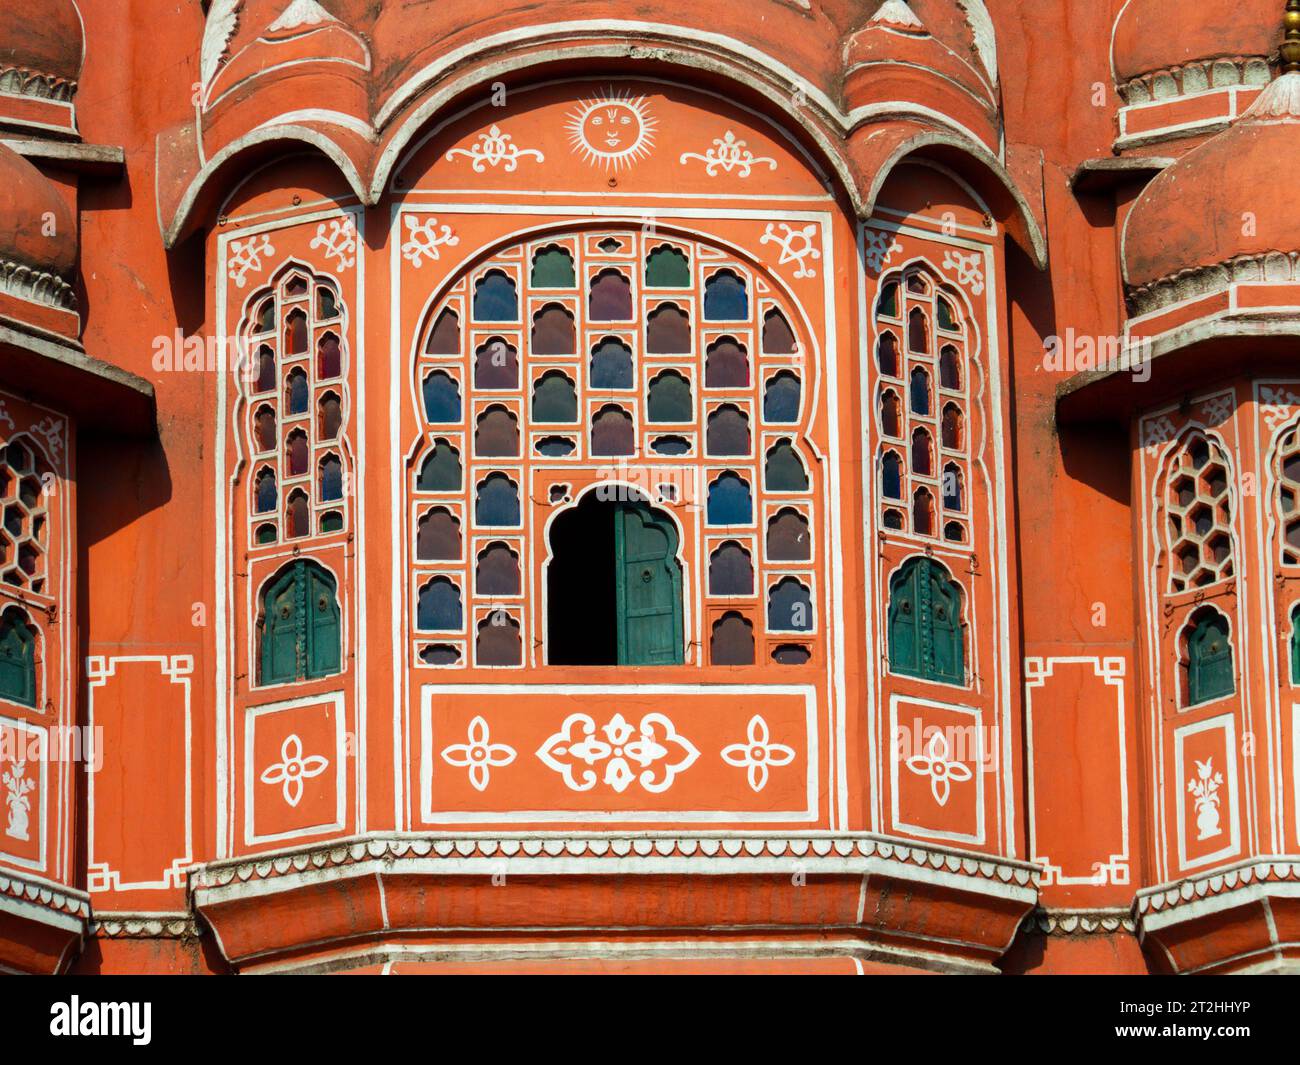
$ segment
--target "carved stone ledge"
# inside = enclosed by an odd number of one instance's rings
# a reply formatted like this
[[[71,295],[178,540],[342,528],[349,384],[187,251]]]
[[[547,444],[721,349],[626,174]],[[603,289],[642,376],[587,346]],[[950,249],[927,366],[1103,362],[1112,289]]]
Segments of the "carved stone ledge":
[[[12,871],[0,872],[0,896],[36,904],[52,911],[83,920],[90,917],[89,896],[83,892],[36,878],[29,878]]]
[[[1130,290],[1127,299],[1130,317],[1138,317],[1158,311],[1175,304],[1225,291],[1234,283],[1249,282],[1293,283],[1300,280],[1300,252],[1278,252],[1260,256],[1243,256],[1213,266],[1192,268]]]
[[[0,91],[25,96],[62,102],[71,102],[77,90],[78,85],[76,81],[15,66],[0,67]]]
[[[0,874],[0,971],[36,974],[55,974],[65,970],[81,944],[90,912],[89,897],[83,892],[39,878],[4,869]]]
[[[1171,100],[1215,89],[1237,86],[1262,87],[1271,80],[1272,74],[1267,56],[1237,56],[1197,62],[1151,72],[1119,86],[1118,91],[1125,104],[1131,106]]]
[[[1033,911],[1026,919],[1026,928],[1032,933],[1055,936],[1134,934],[1137,924],[1130,909],[1113,908],[1103,909],[1046,909],[1041,908]]]
[[[11,260],[0,259],[0,291],[36,303],[62,310],[75,311],[77,302],[74,287],[56,274],[39,270]]]
[[[95,937],[118,939],[151,939],[162,938],[177,939],[196,938],[200,935],[197,923],[192,915],[185,913],[166,914],[113,912],[96,917],[90,922],[89,933]]]

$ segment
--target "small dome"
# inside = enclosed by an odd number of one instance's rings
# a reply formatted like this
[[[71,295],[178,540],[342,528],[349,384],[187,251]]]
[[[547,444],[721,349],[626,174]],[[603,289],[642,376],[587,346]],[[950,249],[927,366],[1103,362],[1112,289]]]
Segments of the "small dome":
[[[1118,16],[1114,29],[1112,60],[1117,85],[1123,86],[1144,75],[1217,60],[1244,61],[1265,59],[1275,53],[1280,40],[1283,10],[1282,0],[1204,0],[1192,5],[1183,0],[1130,0]]]
[[[0,216],[10,223],[0,228],[0,269],[23,267],[41,274],[53,274],[65,279],[72,277],[77,261],[77,221],[71,208],[54,187],[32,164],[5,146],[0,145]]]
[[[1289,73],[1272,82],[1238,121],[1185,156],[1154,179],[1135,203],[1125,225],[1123,247],[1126,282],[1135,289],[1188,272],[1247,258],[1256,259],[1275,253],[1300,253],[1300,210],[1296,209],[1294,183],[1284,178],[1290,161],[1300,152],[1300,73]]]
[[[13,70],[28,78],[37,77],[49,84],[68,87],[66,94],[55,92],[61,99],[69,97],[81,74],[84,44],[82,22],[73,0],[23,0],[7,5],[0,17],[0,80]]]

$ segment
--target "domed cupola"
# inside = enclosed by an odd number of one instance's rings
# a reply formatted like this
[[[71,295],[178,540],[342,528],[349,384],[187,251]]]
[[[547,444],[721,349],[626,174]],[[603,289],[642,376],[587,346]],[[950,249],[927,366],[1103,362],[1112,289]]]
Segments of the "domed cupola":
[[[1183,0],[1129,0],[1118,15],[1113,32],[1111,63],[1116,86],[1123,103],[1118,119],[1119,135],[1115,149],[1136,154],[1168,154],[1191,146],[1224,127],[1242,114],[1271,76],[1270,64],[1278,45],[1279,0],[1208,0],[1191,6]]]
[[[81,73],[84,51],[84,33],[81,19],[74,0],[25,0],[7,6],[0,18],[0,126],[16,128],[37,136],[48,133],[51,127],[60,132],[76,133],[73,100]]]
[[[72,279],[75,273],[78,253],[77,223],[72,209],[56,189],[32,164],[8,148],[0,144],[0,216],[8,223],[0,229],[0,319],[20,326],[76,337],[78,323]]]
[[[998,147],[998,101],[991,74],[986,68],[970,33],[965,48],[958,50],[931,32],[916,9],[900,0],[886,0],[862,28],[847,39],[844,49],[844,93],[846,106],[854,120],[864,121],[910,109],[920,111],[975,134],[993,151]],[[947,0],[951,12],[940,11],[936,0],[931,0],[931,18],[942,16],[945,27],[956,25],[969,29],[964,9],[953,0]]]

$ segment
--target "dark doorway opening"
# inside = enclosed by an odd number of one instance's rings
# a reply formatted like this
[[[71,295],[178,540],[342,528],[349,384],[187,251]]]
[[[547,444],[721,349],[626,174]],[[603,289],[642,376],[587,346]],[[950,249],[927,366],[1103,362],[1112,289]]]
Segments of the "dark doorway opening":
[[[547,570],[547,662],[554,665],[671,665],[683,662],[682,619],[682,573],[676,555],[679,537],[670,518],[634,492],[615,487],[609,493],[632,498],[604,499],[600,491],[590,493],[553,523],[549,537],[552,557]]]

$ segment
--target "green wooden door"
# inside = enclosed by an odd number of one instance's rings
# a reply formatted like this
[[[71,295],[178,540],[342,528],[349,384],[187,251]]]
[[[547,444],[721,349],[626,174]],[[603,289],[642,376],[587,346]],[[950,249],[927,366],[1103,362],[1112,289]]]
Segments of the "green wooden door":
[[[334,581],[320,567],[299,559],[265,593],[259,681],[263,684],[275,684],[322,677],[339,672],[341,667],[341,637],[340,614]]]
[[[658,518],[644,505],[623,505],[615,511],[615,546],[618,659],[619,665],[675,665],[684,662],[683,638],[682,575],[676,556],[678,541],[676,530],[667,518]]]
[[[1194,706],[1232,693],[1236,689],[1227,621],[1217,613],[1206,617],[1197,624],[1190,638],[1188,647],[1189,665],[1189,704]]]

